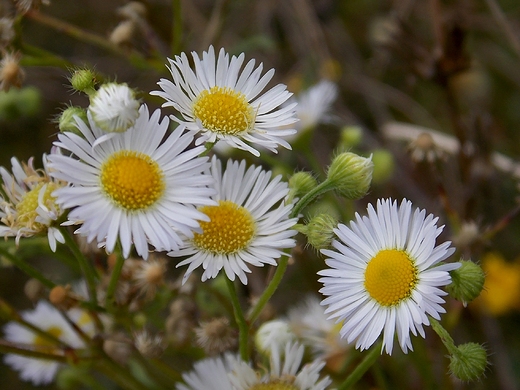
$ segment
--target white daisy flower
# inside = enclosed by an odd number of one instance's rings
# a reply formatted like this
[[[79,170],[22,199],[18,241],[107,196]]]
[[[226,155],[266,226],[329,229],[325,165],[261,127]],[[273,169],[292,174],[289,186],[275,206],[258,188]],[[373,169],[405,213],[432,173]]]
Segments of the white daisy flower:
[[[229,353],[215,358],[208,358],[201,360],[194,364],[193,370],[182,375],[185,384],[179,382],[176,386],[176,390],[228,390],[232,389],[231,383],[229,379],[229,374],[233,368],[240,360],[239,358]]]
[[[73,348],[84,348],[85,346],[83,342],[68,323],[56,309],[45,301],[40,301],[33,310],[29,310],[21,313],[22,318],[26,321],[38,327]],[[55,361],[28,357],[12,354],[6,354],[3,362],[15,370],[20,372],[20,376],[22,380],[31,382],[35,385],[42,385],[51,383],[62,364]],[[27,328],[15,322],[10,322],[4,326],[5,340],[35,351],[51,353],[58,355],[63,355],[63,351],[60,346],[33,332]]]
[[[64,209],[58,205],[56,199],[52,194],[56,190],[65,186],[63,182],[52,179],[49,175],[49,169],[47,165],[47,156],[43,155],[43,169],[36,170],[33,165],[33,158],[29,159],[28,164],[22,164],[15,158],[11,158],[12,168],[12,173],[8,172],[4,167],[0,167],[0,173],[3,182],[2,187],[7,199],[0,197],[0,216],[2,225],[0,225],[0,236],[9,237],[14,237],[17,246],[21,237],[29,237],[43,232],[47,233],[49,244],[52,251],[56,250],[57,242],[64,243],[64,237],[58,229],[52,226],[61,216]]]
[[[93,147],[99,137],[103,136],[103,131],[97,127],[89,114],[89,126],[78,119],[78,127],[85,138],[72,133],[58,134],[59,141],[55,145],[74,154],[70,156],[55,154],[48,157],[55,172],[51,175],[72,184],[53,193],[64,208],[73,208],[68,215],[70,223],[83,225],[75,232],[87,237],[88,242],[96,239],[99,245],[104,246],[109,253],[113,251],[118,237],[122,246],[124,258],[128,257],[133,243],[138,254],[147,259],[149,243],[157,250],[176,250],[182,243],[180,236],[192,237],[192,230],[199,227],[198,220],[209,220],[206,215],[193,206],[214,204],[210,197],[215,191],[207,186],[213,183],[212,178],[202,173],[208,165],[206,157],[198,157],[205,148],[201,147],[186,150],[194,138],[191,133],[183,134],[184,128],[180,125],[162,142],[168,131],[169,122],[167,118],[160,122],[160,111],[156,110],[150,118],[147,106],[143,105],[135,125],[124,133],[119,133]]]
[[[311,363],[306,364],[300,369],[304,353],[304,346],[297,343],[286,343],[285,348],[275,347],[271,350],[269,372],[261,375],[243,360],[236,363],[230,375],[230,381],[234,390],[263,389],[261,388],[278,389],[301,390],[321,390],[326,388],[331,382],[330,378],[327,376],[320,380],[320,371],[325,365],[324,361],[316,360]]]
[[[108,133],[117,133],[125,131],[134,125],[139,115],[140,102],[135,98],[135,92],[125,84],[108,83],[101,86],[91,99],[88,109],[96,126]]]
[[[203,52],[202,59],[194,52],[192,53],[195,71],[191,70],[189,58],[183,53],[174,60],[169,59],[171,73],[173,81],[162,79],[157,83],[163,91],[154,91],[150,94],[162,97],[167,101],[162,107],[172,106],[181,114],[187,129],[202,132],[202,136],[197,141],[197,145],[206,142],[214,143],[220,140],[233,147],[245,150],[259,157],[259,152],[253,145],[262,146],[275,153],[278,145],[291,149],[290,145],[282,138],[294,134],[296,130],[282,127],[293,124],[297,120],[294,115],[295,103],[280,107],[291,95],[283,84],[279,84],[261,95],[261,93],[275,74],[273,68],[262,76],[263,64],[254,69],[255,60],[250,60],[241,71],[245,57],[243,53],[230,59],[228,54],[221,48],[217,59],[212,45],[207,52]]]
[[[409,332],[425,337],[423,325],[430,325],[428,315],[440,320],[439,313],[444,313],[442,296],[447,294],[438,287],[447,285],[452,281],[448,272],[459,267],[459,263],[438,265],[455,251],[447,241],[437,246],[435,241],[444,228],[436,225],[438,218],[431,214],[427,216],[425,210],[416,209],[412,214],[412,203],[404,199],[400,206],[388,199],[377,201],[377,212],[371,204],[368,208],[368,217],[362,217],[356,213],[356,220],[350,222],[350,227],[340,224],[335,231],[338,239],[333,242],[334,250],[322,250],[329,268],[319,272],[320,280],[325,286],[319,291],[328,297],[321,303],[328,306],[325,313],[331,313],[330,317],[344,322],[340,334],[350,343],[356,340],[356,348],[361,350],[368,349],[383,331],[383,349],[391,355],[395,332],[404,353],[413,349]]]
[[[260,267],[265,264],[276,265],[276,259],[282,256],[287,256],[282,249],[295,247],[294,235],[297,231],[290,229],[295,225],[297,218],[288,218],[294,204],[285,204],[284,199],[288,193],[288,185],[281,181],[281,175],[271,179],[271,172],[263,170],[259,167],[251,166],[246,170],[246,162],[228,161],[226,171],[222,175],[221,162],[214,156],[211,162],[211,173],[215,180],[217,193],[213,198],[218,204],[199,208],[208,218],[200,224],[202,232],[196,232],[192,238],[186,241],[180,250],[173,251],[167,254],[174,257],[190,256],[176,265],[178,266],[189,265],[183,279],[183,284],[193,271],[200,266],[203,266],[202,282],[215,277],[223,267],[227,277],[233,281],[237,275],[243,284],[247,284],[246,273],[251,272],[247,264]]]
[[[336,84],[330,81],[322,80],[291,100],[297,102],[296,109],[296,115],[299,120],[295,125],[298,132],[302,132],[316,126],[318,124],[330,120],[329,111],[338,94],[338,89]]]
[[[285,347],[275,346],[270,355],[270,362],[267,372],[254,369],[250,364],[243,361],[237,357],[229,354],[215,358],[201,360],[194,365],[194,369],[188,373],[183,374],[183,379],[186,384],[177,384],[177,390],[240,390],[263,389],[306,390],[324,390],[331,382],[330,378],[326,376],[320,380],[320,372],[324,365],[322,361],[316,360],[301,367],[304,353],[304,347],[296,343],[287,343]]]
[[[308,297],[302,302],[289,310],[287,317],[287,321],[291,330],[307,345],[310,346],[314,356],[325,360],[328,362],[340,357],[340,361],[347,356],[345,352],[348,349],[349,345],[345,339],[341,338],[340,333],[341,326],[332,320],[327,318],[324,307],[320,304],[320,299],[313,295]]]

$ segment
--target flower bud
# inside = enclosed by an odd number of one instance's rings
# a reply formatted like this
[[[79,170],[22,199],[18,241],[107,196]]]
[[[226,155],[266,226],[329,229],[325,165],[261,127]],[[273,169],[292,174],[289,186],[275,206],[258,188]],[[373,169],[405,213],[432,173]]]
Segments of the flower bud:
[[[452,283],[446,287],[447,290],[451,296],[460,301],[466,306],[467,303],[478,297],[484,287],[485,275],[481,267],[474,262],[462,260],[459,268],[450,272]]]
[[[288,195],[288,200],[290,204],[295,198],[299,198],[303,195],[315,188],[318,185],[316,180],[311,173],[300,171],[291,176],[288,183],[289,185],[290,191]]]
[[[121,22],[117,25],[111,33],[109,37],[109,41],[114,44],[120,47],[124,47],[131,46],[131,42],[136,30],[136,24],[133,19],[129,19]]]
[[[117,14],[121,17],[127,19],[133,19],[146,18],[147,12],[146,6],[142,3],[137,1],[132,1],[117,9]]]
[[[71,132],[80,135],[82,135],[77,126],[76,117],[80,119],[84,122],[88,123],[87,114],[84,108],[73,106],[69,106],[62,112],[58,119],[58,127],[61,132]]]
[[[90,105],[88,110],[97,126],[104,131],[108,133],[117,132],[124,132],[133,126],[139,115],[140,102],[135,98],[135,92],[125,84],[108,83],[102,85],[96,93],[91,96]]]
[[[348,152],[344,152],[335,157],[330,166],[327,173],[327,179],[338,193],[347,198],[353,200],[362,198],[367,192],[370,186],[373,170],[372,157],[366,158],[360,156],[354,153]]]
[[[487,365],[487,355],[485,349],[480,344],[474,343],[468,343],[459,345],[454,353],[450,355],[450,362],[449,367],[451,372],[458,378],[464,381],[472,381],[477,379],[482,376]]]
[[[49,301],[56,307],[63,310],[67,310],[76,305],[78,301],[72,296],[71,291],[71,285],[62,286],[57,284],[49,293]]]
[[[78,91],[83,92],[89,95],[95,92],[95,86],[97,82],[96,75],[92,70],[88,69],[76,69],[73,73],[69,80],[74,90]]]
[[[346,126],[341,130],[340,137],[340,150],[348,150],[356,146],[361,142],[362,138],[362,129],[357,126]]]
[[[28,299],[32,301],[32,302],[36,302],[42,298],[44,294],[45,290],[45,287],[38,279],[32,278],[25,283],[24,288],[24,292]]]
[[[254,338],[255,344],[258,350],[263,353],[269,355],[272,348],[279,346],[285,346],[287,343],[295,340],[296,336],[292,331],[288,322],[281,320],[273,320],[264,323],[260,326]]]
[[[372,177],[372,182],[375,184],[380,184],[385,182],[390,179],[393,173],[394,173],[395,165],[393,154],[388,151],[383,149],[379,149],[372,152],[372,161],[374,165]]]
[[[0,45],[3,49],[12,42],[15,37],[14,24],[14,20],[9,17],[2,17],[0,20]]]
[[[337,226],[338,222],[334,217],[328,214],[321,214],[312,218],[307,224],[302,226],[299,231],[307,236],[307,242],[317,250],[328,248],[330,245],[334,236],[333,229]]]

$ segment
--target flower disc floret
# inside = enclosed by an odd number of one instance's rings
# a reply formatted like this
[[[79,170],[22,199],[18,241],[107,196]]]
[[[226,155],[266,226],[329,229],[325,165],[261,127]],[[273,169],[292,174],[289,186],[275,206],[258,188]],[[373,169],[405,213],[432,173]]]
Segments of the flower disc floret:
[[[234,202],[221,200],[217,206],[205,206],[199,209],[209,217],[209,221],[200,222],[202,233],[194,233],[194,243],[202,250],[213,252],[215,254],[230,254],[235,253],[247,247],[254,237],[256,228],[254,221],[250,213],[243,207],[236,205]]]
[[[163,194],[165,189],[164,175],[158,164],[148,156],[140,152],[123,150],[112,154],[102,166],[100,178],[103,191],[117,204],[121,207],[128,210],[136,210],[145,209],[155,204]]]
[[[65,186],[64,182],[50,178],[47,163],[47,156],[43,155],[43,169],[34,169],[32,157],[27,164],[21,164],[16,158],[12,158],[12,174],[0,166],[0,174],[3,182],[2,186],[6,199],[0,197],[0,216],[2,225],[0,225],[0,236],[9,237],[16,237],[15,241],[18,246],[21,237],[29,237],[41,233],[47,233],[50,249],[55,251],[58,242],[64,243],[64,238],[58,228],[53,226],[65,210],[57,202],[53,192]]]
[[[34,229],[35,230],[44,230],[44,224],[37,222],[38,212],[38,208],[41,203],[46,204],[51,203],[55,203],[56,199],[53,195],[50,195],[61,186],[56,183],[52,182],[46,183],[39,183],[32,189],[24,194],[20,202],[16,206],[16,210],[18,213],[18,222]],[[57,205],[56,208],[59,213],[59,208]]]
[[[254,109],[248,102],[245,95],[228,87],[223,88],[215,86],[207,90],[202,91],[193,104],[193,111],[195,118],[201,121],[202,125],[207,129],[222,135],[237,135],[249,131],[254,121]]]
[[[370,296],[383,306],[392,306],[397,304],[406,298],[410,297],[418,281],[417,277],[418,271],[413,261],[405,252],[400,250],[391,249],[380,251],[368,262],[364,277],[364,285]]]

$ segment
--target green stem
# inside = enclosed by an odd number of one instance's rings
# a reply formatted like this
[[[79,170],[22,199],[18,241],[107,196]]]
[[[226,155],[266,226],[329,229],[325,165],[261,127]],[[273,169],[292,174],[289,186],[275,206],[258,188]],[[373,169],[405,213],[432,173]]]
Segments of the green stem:
[[[70,346],[66,343],[51,334],[47,332],[27,321],[23,317],[19,315],[17,311],[3,299],[0,299],[0,317],[16,322],[32,331],[34,333],[38,335],[52,343],[66,348],[70,348]]]
[[[263,309],[278,287],[287,268],[290,255],[288,252],[287,256],[281,257],[279,261],[272,279],[260,297],[250,313],[248,319],[248,323],[253,323],[258,317]],[[297,217],[301,211],[305,207],[319,196],[328,191],[332,190],[335,187],[327,180],[325,180],[309,192],[302,197],[294,207],[290,215],[290,218]]]
[[[29,276],[39,281],[46,287],[51,289],[57,285],[50,280],[45,277],[44,275],[24,261],[16,256],[12,254],[7,250],[3,248],[0,248],[0,255],[5,256],[11,262],[21,270]]]
[[[248,344],[249,329],[248,324],[245,318],[241,307],[238,298],[234,283],[226,277],[225,279],[227,284],[233,306],[235,318],[239,329],[239,349],[242,360],[249,361]]]
[[[61,229],[62,234],[65,239],[65,243],[72,252],[74,256],[77,260],[79,264],[84,276],[87,283],[87,287],[89,291],[90,302],[95,305],[97,305],[96,280],[98,276],[91,262],[84,256],[70,232],[66,229]]]
[[[106,294],[106,302],[105,302],[107,309],[115,304],[115,300],[114,296],[124,263],[124,257],[118,253],[116,263],[113,268]]]
[[[313,189],[304,195],[295,205],[290,215],[291,218],[298,216],[301,211],[308,205],[318,197],[323,194],[335,188],[327,179]]]
[[[153,363],[150,359],[146,358],[138,351],[133,351],[136,352],[132,355],[136,358],[136,363],[140,365],[142,369],[146,371],[148,377],[153,379],[156,384],[162,388],[166,389],[170,389],[172,386],[172,379],[168,376]],[[182,380],[182,377],[179,376],[178,380]]]
[[[351,388],[355,383],[359,381],[369,368],[375,363],[377,359],[381,354],[381,343],[379,343],[374,346],[360,363],[350,374],[346,379],[336,390],[346,390]]]
[[[31,358],[36,358],[40,359],[51,360],[59,362],[66,363],[67,359],[65,355],[59,355],[52,353],[48,353],[19,347],[12,343],[8,342],[4,340],[0,340],[0,352],[4,354],[14,354]]]
[[[147,386],[140,382],[129,373],[128,370],[121,366],[115,362],[107,355],[103,353],[103,359],[100,359],[99,364],[96,366],[103,374],[112,379],[124,389],[135,390],[147,390]]]
[[[259,298],[256,304],[251,311],[248,318],[248,322],[252,324],[258,317],[267,303],[274,293],[278,287],[282,279],[288,265],[289,257],[284,255],[279,261],[272,279],[262,294]]]
[[[121,49],[104,37],[84,30],[76,26],[53,17],[34,10],[29,10],[24,16],[41,24],[52,28],[80,41],[85,42],[126,58],[135,66],[142,69],[150,68],[150,65],[141,55],[134,52],[129,53]]]
[[[459,353],[458,349],[455,345],[454,341],[446,329],[434,318],[430,317],[429,319],[432,327],[439,337],[447,349],[451,353],[449,354],[455,355]]]
[[[165,364],[162,360],[158,359],[152,359],[151,361],[156,369],[161,370],[162,374],[168,377],[172,383],[178,382],[182,381],[182,376],[176,371],[172,369],[169,365]]]
[[[21,46],[21,50],[24,55],[19,63],[24,66],[54,66],[66,69],[70,68],[74,65],[72,63],[46,50],[24,43]]]

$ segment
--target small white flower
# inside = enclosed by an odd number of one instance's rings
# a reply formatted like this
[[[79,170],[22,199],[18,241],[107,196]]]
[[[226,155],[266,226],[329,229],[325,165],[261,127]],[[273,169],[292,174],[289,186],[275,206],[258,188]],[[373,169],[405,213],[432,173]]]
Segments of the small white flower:
[[[303,132],[314,127],[318,124],[331,119],[329,113],[331,106],[337,97],[338,93],[338,89],[336,84],[330,81],[322,80],[318,84],[314,85],[291,100],[297,102],[296,109],[296,115],[299,120],[295,125],[298,132]]]
[[[320,299],[313,295],[308,297],[302,302],[289,310],[287,317],[287,321],[291,329],[306,345],[310,346],[315,357],[321,358],[327,360],[336,356],[346,356],[345,352],[349,346],[346,340],[340,337],[340,332],[341,326],[329,318],[325,313],[325,309],[320,303]]]
[[[173,106],[182,116],[187,129],[202,132],[202,137],[198,138],[197,143],[222,141],[233,147],[245,150],[259,157],[259,153],[253,145],[262,146],[275,153],[278,144],[290,150],[291,146],[282,138],[295,133],[295,129],[283,128],[295,122],[294,111],[295,103],[280,107],[291,95],[283,84],[279,84],[262,94],[262,92],[274,75],[273,68],[260,78],[263,67],[262,63],[254,70],[255,60],[250,60],[241,71],[245,58],[243,53],[230,59],[228,54],[221,48],[217,59],[212,45],[207,52],[203,52],[202,59],[194,52],[192,53],[195,71],[191,69],[190,62],[184,52],[173,60],[169,59],[172,81],[161,79],[158,84],[163,91],[154,91],[150,94],[162,97],[167,101],[162,107]]]
[[[246,362],[240,361],[235,365],[230,375],[230,381],[234,390],[248,390],[254,388],[263,388],[263,385],[272,385],[266,388],[279,388],[295,390],[324,390],[331,382],[330,378],[326,376],[320,380],[320,372],[326,363],[320,360],[316,360],[301,367],[304,351],[304,346],[297,343],[287,343],[284,348],[280,346],[273,347],[270,356],[270,362],[269,371],[262,376],[248,364]]]
[[[368,217],[362,217],[356,213],[356,220],[350,223],[350,228],[340,223],[335,231],[338,239],[333,242],[334,250],[322,250],[329,268],[318,272],[324,285],[320,292],[329,297],[321,303],[328,306],[325,313],[333,313],[329,316],[344,322],[340,334],[350,342],[356,341],[356,348],[363,350],[369,348],[383,332],[383,349],[391,355],[395,333],[404,352],[412,349],[410,334],[425,336],[423,325],[430,325],[428,315],[440,320],[440,313],[445,313],[442,296],[447,294],[438,287],[447,285],[451,282],[450,271],[460,267],[459,263],[438,265],[456,250],[450,247],[451,242],[445,242],[437,246],[435,241],[444,228],[436,225],[438,218],[431,214],[427,216],[425,210],[416,209],[412,213],[412,203],[404,199],[400,206],[388,199],[377,201],[377,212],[371,204],[368,208]]]
[[[228,374],[238,362],[239,358],[230,354],[226,354],[215,358],[209,358],[198,361],[194,366],[192,371],[182,374],[183,379],[186,384],[179,383],[175,386],[177,390],[228,390],[232,389]]]
[[[45,301],[40,301],[33,310],[29,310],[21,313],[22,318],[26,321],[38,327],[63,342],[69,347],[74,348],[85,348],[84,343],[69,324],[56,309]],[[20,372],[20,376],[22,380],[31,382],[35,385],[42,385],[50,383],[54,378],[61,365],[56,361],[33,358],[12,354],[6,354],[4,357],[4,362],[15,370]],[[60,355],[63,355],[63,351],[60,346],[55,344],[25,327],[15,322],[10,322],[4,326],[5,339],[10,342],[32,350]]]
[[[284,199],[288,193],[288,185],[281,181],[281,175],[271,179],[271,172],[263,170],[259,167],[251,166],[246,170],[246,163],[229,160],[223,175],[220,161],[214,157],[211,163],[211,173],[215,180],[217,193],[213,198],[218,204],[199,208],[208,218],[200,224],[201,232],[195,233],[192,239],[186,241],[184,246],[179,250],[167,254],[174,257],[190,256],[176,265],[178,266],[189,265],[183,279],[183,284],[193,271],[201,265],[204,269],[202,281],[216,277],[222,267],[230,281],[237,276],[243,284],[247,284],[246,273],[251,272],[247,264],[260,267],[265,264],[276,265],[276,259],[288,255],[282,251],[286,248],[292,248],[295,244],[294,236],[297,232],[291,229],[296,222],[297,218],[289,218],[293,205],[284,203]]]
[[[73,208],[68,215],[70,223],[83,225],[75,232],[87,237],[88,243],[96,239],[99,245],[106,246],[107,252],[113,252],[117,239],[121,242],[124,258],[128,257],[133,243],[139,256],[147,258],[149,243],[157,250],[176,250],[182,243],[179,234],[192,238],[192,230],[199,228],[198,220],[208,220],[207,216],[194,206],[215,204],[209,197],[216,191],[207,187],[214,182],[209,175],[202,174],[208,165],[207,158],[198,156],[205,149],[201,147],[186,150],[194,138],[191,133],[184,134],[184,128],[180,125],[162,142],[167,133],[169,122],[167,118],[160,122],[160,111],[156,110],[150,118],[147,107],[143,105],[140,110],[140,115],[134,126],[125,132],[117,134],[94,147],[95,142],[105,133],[95,125],[90,115],[89,126],[78,119],[78,127],[85,138],[72,133],[58,134],[59,141],[54,145],[71,152],[73,156],[54,154],[49,157],[53,170],[52,176],[69,182],[70,186],[53,192],[62,207]]]
[[[324,365],[322,361],[316,360],[301,367],[305,347],[296,343],[288,343],[284,346],[275,346],[271,354],[269,367],[265,371],[256,370],[248,363],[241,361],[238,357],[228,354],[215,358],[202,360],[196,363],[192,371],[183,375],[183,379],[186,384],[177,384],[177,390],[244,390],[268,388],[277,389],[277,388],[295,390],[324,390],[331,382],[329,377],[320,378],[320,372]]]
[[[296,336],[292,331],[288,322],[284,320],[277,319],[275,320],[267,321],[262,324],[257,331],[255,337],[255,344],[259,350],[265,353],[270,353],[273,347],[279,345],[283,346],[289,342],[295,341]]]
[[[99,128],[108,133],[117,133],[125,131],[134,125],[139,115],[140,102],[135,98],[135,92],[125,84],[108,83],[102,85],[91,99],[88,111],[91,115],[94,122]]]
[[[2,224],[0,228],[0,236],[9,237],[15,237],[17,246],[21,237],[29,237],[43,232],[47,233],[50,248],[55,252],[57,242],[64,243],[64,237],[56,227],[52,226],[63,213],[63,208],[58,205],[56,198],[52,195],[54,191],[64,186],[63,182],[50,178],[46,155],[43,155],[43,169],[38,170],[33,167],[33,158],[29,159],[28,164],[22,164],[15,158],[11,158],[12,168],[12,175],[4,167],[0,167],[0,173],[3,183],[2,187],[8,199],[0,198],[0,216]]]

